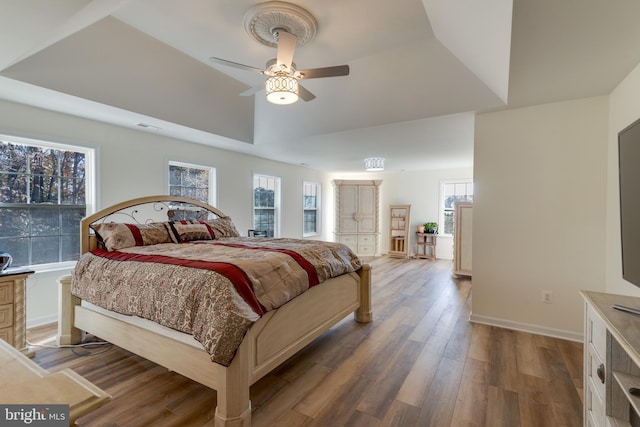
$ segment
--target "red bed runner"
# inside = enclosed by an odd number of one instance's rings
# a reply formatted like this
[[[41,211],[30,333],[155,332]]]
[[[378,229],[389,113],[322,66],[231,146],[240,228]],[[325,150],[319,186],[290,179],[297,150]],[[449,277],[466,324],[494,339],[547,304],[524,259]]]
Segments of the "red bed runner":
[[[220,262],[214,262],[176,258],[162,255],[153,255],[133,254],[116,251],[108,251],[101,249],[92,250],[93,254],[100,257],[119,261],[131,261],[168,264],[209,270],[214,271],[222,275],[231,281],[237,291],[257,315],[262,316],[265,312],[264,307],[258,302],[251,283],[244,270],[230,263]]]
[[[316,269],[311,262],[310,262],[297,252],[291,250],[280,248],[275,248],[257,247],[233,243],[213,242],[202,243],[205,244],[213,244],[221,246],[225,246],[245,249],[277,252],[286,254],[292,257],[307,273],[309,280],[309,287],[319,284],[319,280]]]

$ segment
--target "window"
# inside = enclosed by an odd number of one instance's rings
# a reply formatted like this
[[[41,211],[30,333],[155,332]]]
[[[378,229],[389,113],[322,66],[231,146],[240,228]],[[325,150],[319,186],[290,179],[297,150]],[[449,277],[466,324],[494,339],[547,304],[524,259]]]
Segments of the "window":
[[[439,234],[452,235],[454,228],[453,222],[454,218],[454,204],[457,202],[473,202],[473,182],[470,180],[450,180],[441,182],[441,205],[439,225]]]
[[[88,214],[86,206],[91,206],[93,150],[39,141],[0,136],[0,250],[8,252],[13,256],[13,266],[29,266],[78,260],[80,251],[79,230],[79,221]]]
[[[280,196],[280,178],[271,176],[261,175],[255,174],[253,178],[254,208],[253,211],[254,223],[254,229],[260,231],[266,231],[268,237],[279,237],[279,218]]]
[[[303,236],[319,235],[321,230],[320,225],[320,216],[321,208],[320,204],[321,200],[321,184],[309,182],[303,182]]]
[[[214,167],[201,166],[179,162],[169,161],[169,195],[188,197],[215,206],[215,175],[216,171]]]

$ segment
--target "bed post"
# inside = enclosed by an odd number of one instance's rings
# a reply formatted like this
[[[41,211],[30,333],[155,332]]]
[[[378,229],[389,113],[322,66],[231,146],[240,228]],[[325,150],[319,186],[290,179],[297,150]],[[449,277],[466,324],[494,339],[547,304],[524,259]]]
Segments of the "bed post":
[[[215,427],[250,427],[251,421],[250,382],[249,383],[250,361],[249,353],[250,351],[250,342],[245,335],[245,338],[238,349],[230,365],[223,372],[219,387],[217,389],[217,405],[215,413]]]
[[[361,268],[357,272],[360,277],[359,292],[360,302],[360,306],[354,313],[354,317],[357,322],[368,323],[372,321],[371,280],[371,266],[368,264],[363,264]]]
[[[58,332],[56,341],[58,346],[64,345],[77,344],[82,341],[82,331],[74,327],[75,306],[80,305],[81,299],[71,294],[71,275],[66,275],[58,279],[58,309],[59,313],[58,326]]]

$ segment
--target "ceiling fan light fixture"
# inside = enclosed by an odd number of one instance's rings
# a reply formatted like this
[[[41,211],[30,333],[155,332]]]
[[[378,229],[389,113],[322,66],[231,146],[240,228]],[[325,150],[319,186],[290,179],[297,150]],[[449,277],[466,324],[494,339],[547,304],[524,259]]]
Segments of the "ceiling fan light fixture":
[[[384,169],[384,158],[376,157],[372,158],[368,158],[364,159],[365,169],[367,171],[383,171]]]
[[[285,105],[295,103],[298,99],[298,82],[296,78],[286,75],[275,75],[266,79],[265,84],[266,97],[269,102],[280,105]]]

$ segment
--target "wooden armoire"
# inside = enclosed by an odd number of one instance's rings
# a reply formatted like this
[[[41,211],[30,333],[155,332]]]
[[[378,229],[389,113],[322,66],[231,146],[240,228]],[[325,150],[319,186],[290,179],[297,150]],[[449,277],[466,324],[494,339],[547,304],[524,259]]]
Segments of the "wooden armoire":
[[[472,276],[472,234],[473,212],[473,203],[469,202],[459,202],[454,204],[454,249],[453,272],[455,276]]]
[[[359,256],[373,256],[379,254],[379,191],[382,180],[334,180],[333,184],[335,188],[335,227],[334,231],[335,241],[348,245]]]

